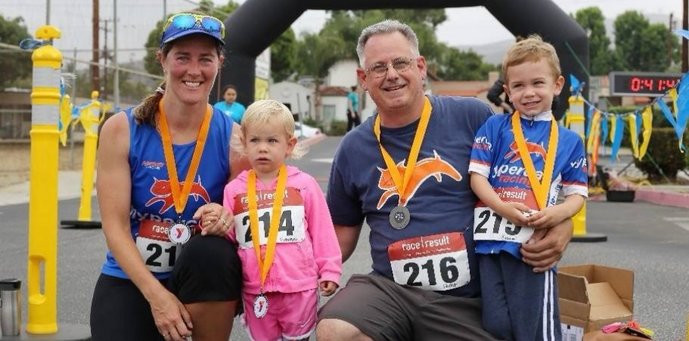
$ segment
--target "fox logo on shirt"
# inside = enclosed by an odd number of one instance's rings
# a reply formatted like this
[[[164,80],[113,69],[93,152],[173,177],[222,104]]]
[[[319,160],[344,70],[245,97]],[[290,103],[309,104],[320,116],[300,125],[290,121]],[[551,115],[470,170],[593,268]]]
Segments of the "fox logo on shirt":
[[[509,145],[510,151],[505,155],[504,159],[509,159],[509,163],[513,163],[521,159],[521,157],[519,153],[519,149],[516,140]],[[546,156],[546,151],[544,147],[539,144],[526,141],[526,146],[529,153],[532,154],[540,155],[543,160]]]
[[[456,181],[461,181],[462,177],[460,173],[450,164],[442,159],[434,149],[434,156],[417,161],[410,179],[405,190],[408,194],[405,198],[404,202],[400,198],[400,204],[404,204],[412,198],[420,186],[430,177],[435,177],[437,182],[442,182],[442,175],[446,175]],[[389,169],[383,169],[377,167],[381,174],[378,183],[378,188],[384,191],[377,205],[377,209],[381,209],[389,199],[394,196],[400,197]],[[401,177],[405,172],[407,167],[403,163],[407,160],[402,160],[396,165]]]
[[[163,180],[154,178],[154,181],[150,188],[150,193],[154,196],[146,202],[145,206],[148,207],[158,202],[163,202],[163,206],[160,208],[159,213],[164,214],[169,209],[174,206],[174,200],[172,196],[171,185],[169,180]],[[200,176],[197,182],[193,182],[189,194],[191,196],[197,201],[202,198],[206,203],[210,202],[210,197],[204,186],[201,183]],[[181,192],[184,185],[184,181],[179,184]]]

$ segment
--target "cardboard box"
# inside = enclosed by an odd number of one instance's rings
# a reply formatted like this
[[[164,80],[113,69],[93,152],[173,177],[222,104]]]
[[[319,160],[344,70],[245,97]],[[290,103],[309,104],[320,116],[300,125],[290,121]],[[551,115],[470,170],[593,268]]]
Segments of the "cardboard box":
[[[597,330],[603,326],[616,321],[630,321],[633,316],[633,300],[634,272],[629,270],[592,264],[559,267],[558,276],[559,306],[564,340],[581,340],[584,333]]]

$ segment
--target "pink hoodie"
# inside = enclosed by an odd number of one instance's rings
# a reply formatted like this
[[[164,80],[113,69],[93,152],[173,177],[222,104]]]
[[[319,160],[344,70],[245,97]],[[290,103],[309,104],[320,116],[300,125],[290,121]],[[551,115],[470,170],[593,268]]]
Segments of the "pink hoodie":
[[[316,288],[320,281],[328,280],[338,284],[342,273],[341,253],[327,204],[319,185],[313,177],[292,166],[287,166],[288,175],[286,189],[274,259],[263,288],[264,292],[292,293]],[[259,294],[261,290],[260,271],[250,235],[247,193],[248,172],[244,171],[226,186],[224,192],[224,206],[234,214],[235,228],[228,232],[228,238],[239,245],[238,252],[242,262],[244,291],[251,294]],[[273,195],[277,184],[277,178],[268,186],[257,180],[257,186],[259,225],[262,231],[267,230],[267,219],[272,212]],[[265,257],[265,238],[261,238],[261,255]]]

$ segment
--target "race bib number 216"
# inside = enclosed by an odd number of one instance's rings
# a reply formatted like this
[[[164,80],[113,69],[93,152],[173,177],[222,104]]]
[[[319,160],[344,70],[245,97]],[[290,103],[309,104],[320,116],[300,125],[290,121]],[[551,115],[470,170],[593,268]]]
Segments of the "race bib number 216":
[[[455,232],[411,238],[395,242],[388,247],[388,253],[395,282],[399,284],[419,287],[426,290],[443,291],[454,289],[469,283],[471,279],[465,242],[462,233]]]

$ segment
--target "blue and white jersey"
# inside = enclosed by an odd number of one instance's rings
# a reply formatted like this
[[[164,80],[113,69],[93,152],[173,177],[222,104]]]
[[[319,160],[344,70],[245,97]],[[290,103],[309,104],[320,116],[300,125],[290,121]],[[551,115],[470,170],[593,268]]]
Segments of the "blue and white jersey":
[[[520,202],[534,210],[539,209],[515,140],[511,122],[513,115],[497,115],[489,118],[479,130],[474,140],[469,171],[486,177],[493,188],[503,201]],[[547,206],[556,205],[560,190],[564,196],[577,195],[588,197],[588,184],[586,156],[582,140],[578,134],[559,126],[558,143],[552,178],[547,197]],[[527,147],[539,179],[541,179],[547,151],[552,117],[550,111],[531,117],[521,116],[521,124]],[[519,253],[520,243],[509,241],[484,241],[476,241],[476,252],[480,254],[488,254],[506,251],[518,258],[522,258]],[[479,200],[477,208],[486,206]]]

